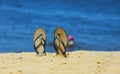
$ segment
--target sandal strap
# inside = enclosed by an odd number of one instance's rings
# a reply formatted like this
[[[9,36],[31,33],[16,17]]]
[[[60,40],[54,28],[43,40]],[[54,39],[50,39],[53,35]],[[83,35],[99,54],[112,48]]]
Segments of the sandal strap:
[[[43,39],[44,42],[46,42],[43,37],[41,33],[34,41],[37,42],[35,41],[39,38]]]
[[[37,53],[37,54],[39,54],[37,50],[41,45],[43,45],[43,47],[45,48],[46,42],[41,33],[41,34],[35,39],[35,43],[39,37],[41,39],[41,42],[39,43],[37,47],[35,46],[35,44],[34,44],[34,48]],[[45,53],[45,50],[42,52]],[[43,42],[45,43],[43,44]],[[42,41],[44,41],[42,42]]]
[[[56,43],[55,40],[59,40],[62,44],[65,50],[66,48],[66,47],[62,40],[61,40],[59,36],[56,36],[54,39],[53,46],[54,44],[54,48],[55,48],[57,53],[58,53],[58,49],[57,51],[58,47]],[[61,50],[60,50],[64,55],[65,53],[65,51]]]

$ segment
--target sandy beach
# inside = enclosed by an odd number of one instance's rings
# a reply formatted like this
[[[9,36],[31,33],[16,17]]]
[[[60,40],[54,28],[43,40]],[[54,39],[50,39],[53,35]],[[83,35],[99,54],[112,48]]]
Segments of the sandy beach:
[[[120,74],[120,52],[112,52],[90,51],[75,51],[71,52],[67,52],[67,58],[65,58],[57,56],[56,55],[55,53],[47,53],[47,55],[45,56],[40,57],[35,54],[34,52],[30,52],[14,53],[1,53],[0,56],[0,74]]]

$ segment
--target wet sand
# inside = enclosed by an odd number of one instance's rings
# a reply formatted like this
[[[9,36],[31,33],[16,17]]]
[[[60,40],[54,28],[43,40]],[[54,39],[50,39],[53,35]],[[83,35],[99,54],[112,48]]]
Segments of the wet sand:
[[[34,52],[30,52],[14,53],[1,53],[0,56],[0,74],[120,74],[120,52],[110,52],[92,51],[75,51],[71,52],[67,52],[67,58],[65,58],[57,56],[56,55],[55,53],[47,53],[47,55],[45,56],[40,57],[35,54]]]

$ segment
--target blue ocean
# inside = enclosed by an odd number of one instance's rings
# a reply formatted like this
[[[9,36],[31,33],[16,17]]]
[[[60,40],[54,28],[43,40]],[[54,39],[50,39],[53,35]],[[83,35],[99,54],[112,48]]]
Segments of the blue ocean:
[[[46,51],[49,52],[55,52],[52,44],[53,40],[54,31],[57,27],[61,27],[64,28],[68,35],[72,35],[74,36],[75,44],[73,48],[73,51],[80,50],[101,51],[120,51],[120,0],[0,0],[0,53],[15,52],[34,52],[34,44],[33,37],[34,33],[37,28],[42,27],[46,32],[47,36],[47,40]],[[67,48],[67,51],[69,51],[69,48]]]

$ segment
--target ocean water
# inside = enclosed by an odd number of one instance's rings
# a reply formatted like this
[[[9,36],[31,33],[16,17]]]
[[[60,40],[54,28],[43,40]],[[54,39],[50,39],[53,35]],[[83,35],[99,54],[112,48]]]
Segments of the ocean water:
[[[33,35],[36,29],[40,27],[44,28],[47,34],[47,42],[46,51],[49,52],[55,52],[52,44],[53,40],[54,31],[57,27],[61,27],[64,28],[68,35],[73,35],[75,39],[75,46],[73,47],[73,51],[78,50],[84,50],[105,51],[120,51],[120,0],[0,0],[0,53],[11,52],[34,52],[33,44]],[[67,48],[67,52],[71,49]]]

